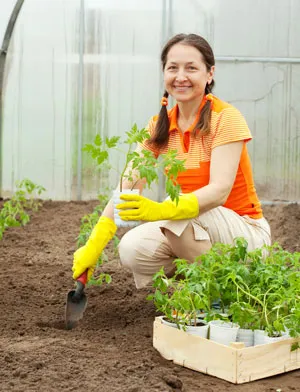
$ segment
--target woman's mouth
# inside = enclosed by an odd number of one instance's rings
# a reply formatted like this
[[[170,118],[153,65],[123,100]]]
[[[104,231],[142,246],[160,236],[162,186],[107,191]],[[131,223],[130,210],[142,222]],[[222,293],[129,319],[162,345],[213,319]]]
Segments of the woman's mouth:
[[[174,89],[179,92],[184,92],[188,90],[191,86],[174,86]]]

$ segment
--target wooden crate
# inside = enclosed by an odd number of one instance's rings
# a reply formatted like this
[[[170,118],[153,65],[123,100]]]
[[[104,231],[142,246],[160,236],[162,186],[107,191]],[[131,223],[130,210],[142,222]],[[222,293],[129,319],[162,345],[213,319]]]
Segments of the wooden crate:
[[[154,324],[153,345],[165,359],[170,360],[177,364],[194,370],[226,380],[232,383],[239,384],[248,382],[291,371],[300,368],[300,349],[291,351],[292,344],[300,341],[300,338],[291,338],[273,343],[246,348],[243,343],[232,343],[229,347],[198,336],[192,335],[178,329],[163,324],[161,316],[155,318]]]

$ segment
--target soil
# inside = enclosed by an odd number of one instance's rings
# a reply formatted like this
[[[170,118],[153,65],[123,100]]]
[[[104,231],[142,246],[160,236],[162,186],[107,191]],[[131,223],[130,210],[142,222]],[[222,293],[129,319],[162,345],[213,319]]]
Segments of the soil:
[[[120,266],[111,244],[108,248],[109,262],[102,267],[100,271],[112,274],[112,284],[99,287],[94,286],[87,289],[88,305],[84,317],[76,328],[70,331],[64,330],[64,316],[67,291],[73,288],[71,273],[72,259],[81,217],[91,212],[97,202],[56,202],[46,201],[39,212],[35,213],[27,227],[9,229],[0,243],[1,286],[0,291],[0,391],[40,391],[135,392],[163,392],[178,391],[191,392],[202,391],[237,392],[300,391],[300,370],[242,385],[234,385],[223,380],[184,368],[162,358],[152,345],[152,327],[156,314],[153,304],[145,299],[151,289],[136,290],[131,274]],[[277,241],[289,251],[300,251],[300,205],[268,206],[264,210],[273,230],[273,241]]]

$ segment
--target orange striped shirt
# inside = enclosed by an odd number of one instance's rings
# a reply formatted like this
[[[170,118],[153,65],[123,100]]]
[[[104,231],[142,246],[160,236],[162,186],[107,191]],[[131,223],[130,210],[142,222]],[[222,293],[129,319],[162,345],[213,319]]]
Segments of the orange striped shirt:
[[[156,146],[143,144],[142,147],[153,152],[157,157],[171,149],[177,151],[177,158],[185,161],[186,170],[178,175],[177,181],[181,187],[182,193],[189,193],[208,185],[210,174],[210,167],[211,153],[214,148],[227,143],[244,140],[245,142],[252,139],[251,133],[243,116],[235,107],[213,96],[211,119],[211,128],[208,135],[194,137],[191,133],[197,123],[203,103],[199,107],[198,115],[191,127],[182,134],[179,130],[177,125],[178,109],[177,105],[172,108],[168,113],[170,123],[168,144],[163,148],[156,148]],[[244,144],[237,173],[231,192],[223,207],[231,209],[240,215],[246,215],[256,219],[263,217],[261,206],[255,189],[251,165],[247,149],[246,143]],[[154,133],[158,116],[153,116],[148,125],[150,135]]]

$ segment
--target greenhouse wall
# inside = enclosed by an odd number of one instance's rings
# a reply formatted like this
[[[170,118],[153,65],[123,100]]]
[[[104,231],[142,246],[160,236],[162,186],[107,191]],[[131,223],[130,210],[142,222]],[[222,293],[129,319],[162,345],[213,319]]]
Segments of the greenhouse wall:
[[[116,187],[118,174],[99,172],[92,161],[81,148],[98,133],[102,136],[124,135],[135,122],[140,127],[145,126],[151,117],[159,111],[163,86],[159,60],[161,47],[168,38],[179,32],[197,33],[205,37],[213,47],[216,57],[215,94],[236,106],[245,116],[254,137],[249,146],[258,193],[263,200],[300,200],[300,26],[299,22],[300,2],[296,0],[197,0],[144,0],[25,0],[17,21],[7,55],[4,79],[2,131],[2,176],[1,193],[4,197],[12,195],[17,180],[28,178],[47,189],[43,197],[58,200],[94,199],[106,186]],[[15,1],[6,0],[0,4],[0,41],[5,30],[4,25]],[[113,166],[120,168],[125,158],[119,154],[113,157]],[[153,189],[154,194],[159,197],[159,189]]]

